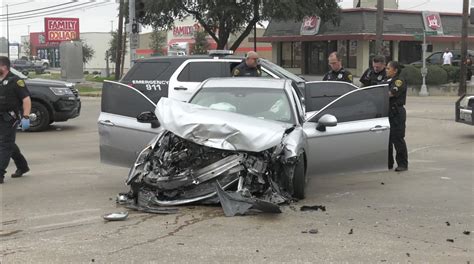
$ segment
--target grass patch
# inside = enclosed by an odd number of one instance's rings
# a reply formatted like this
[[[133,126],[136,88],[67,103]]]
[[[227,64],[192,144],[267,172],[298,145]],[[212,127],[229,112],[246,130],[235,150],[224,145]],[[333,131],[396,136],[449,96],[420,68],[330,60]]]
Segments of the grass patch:
[[[61,80],[61,74],[59,73],[53,73],[37,74],[33,72],[30,72],[28,76],[28,78],[39,78],[44,79],[57,80]]]
[[[99,96],[102,94],[102,90],[100,89],[95,88],[90,86],[78,84],[78,85],[75,86],[76,89],[78,89],[80,95],[83,96]]]
[[[114,77],[113,76],[109,77],[101,77],[97,75],[93,75],[89,74],[84,76],[86,81],[97,82],[103,82],[105,80],[114,80]]]

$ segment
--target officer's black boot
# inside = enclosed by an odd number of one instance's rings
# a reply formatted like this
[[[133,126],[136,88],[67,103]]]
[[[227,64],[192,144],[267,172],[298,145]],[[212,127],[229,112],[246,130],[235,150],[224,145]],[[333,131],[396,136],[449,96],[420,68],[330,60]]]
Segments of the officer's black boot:
[[[25,169],[18,169],[10,176],[13,178],[18,178],[23,176],[23,174],[27,173],[30,169],[28,167]]]
[[[4,176],[2,176],[4,175],[0,176],[0,184],[3,184],[4,182]]]

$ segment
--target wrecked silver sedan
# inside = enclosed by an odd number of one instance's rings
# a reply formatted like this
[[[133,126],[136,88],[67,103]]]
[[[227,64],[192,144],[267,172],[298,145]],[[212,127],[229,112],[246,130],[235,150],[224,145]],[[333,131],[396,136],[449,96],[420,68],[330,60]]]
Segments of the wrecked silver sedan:
[[[221,203],[226,215],[243,214],[252,209],[268,212],[280,212],[278,205],[294,199],[304,199],[307,175],[325,171],[352,170],[378,170],[386,167],[389,125],[387,117],[388,109],[386,87],[378,86],[361,89],[353,89],[326,102],[334,91],[328,90],[328,83],[308,83],[305,92],[306,108],[314,111],[306,112],[298,92],[288,80],[257,78],[224,78],[205,80],[188,103],[162,97],[155,110],[141,112],[133,125],[138,132],[137,123],[151,127],[155,135],[154,139],[139,153],[126,181],[131,187],[129,192],[120,196],[120,202],[136,209],[152,212],[167,213],[170,206],[192,203]],[[99,131],[101,135],[101,158],[107,162],[115,155],[108,141],[113,140],[118,131],[113,131],[112,121],[100,119],[115,117],[111,113],[103,112],[113,104],[102,98],[102,114],[99,120]],[[109,83],[115,87],[114,92],[126,92],[117,84]],[[103,96],[109,96],[105,85]],[[130,136],[132,130],[123,131]],[[115,122],[126,121],[116,118]]]

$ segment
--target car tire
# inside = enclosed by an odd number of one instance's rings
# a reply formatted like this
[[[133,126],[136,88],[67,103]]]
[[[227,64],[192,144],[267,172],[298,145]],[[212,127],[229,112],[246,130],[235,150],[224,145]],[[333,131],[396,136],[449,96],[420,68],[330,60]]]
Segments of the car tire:
[[[34,121],[31,121],[29,130],[27,131],[33,132],[37,132],[45,130],[50,124],[51,120],[50,119],[50,115],[45,105],[39,102],[35,101],[32,102],[31,113],[32,113],[36,114],[36,118],[38,118]]]
[[[294,169],[293,180],[293,197],[297,198],[298,199],[304,199],[305,197],[306,177],[305,168],[305,164],[304,155],[300,154]]]

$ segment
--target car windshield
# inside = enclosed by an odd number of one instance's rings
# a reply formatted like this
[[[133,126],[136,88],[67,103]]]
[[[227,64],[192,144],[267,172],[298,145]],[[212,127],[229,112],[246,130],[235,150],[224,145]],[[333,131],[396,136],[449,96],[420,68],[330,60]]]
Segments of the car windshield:
[[[294,74],[275,64],[267,60],[263,59],[261,59],[261,63],[266,67],[271,69],[271,70],[276,72],[284,76],[285,78],[290,79],[297,82],[298,83],[302,83],[306,82],[300,77]]]
[[[294,119],[291,110],[288,98],[284,90],[268,88],[234,88],[227,87],[223,88],[203,88],[191,99],[190,103],[211,108],[212,109],[233,112],[259,118],[289,123],[294,123]]]
[[[16,75],[22,79],[27,79],[28,77],[22,73],[12,67],[10,67],[10,71],[15,75]]]

